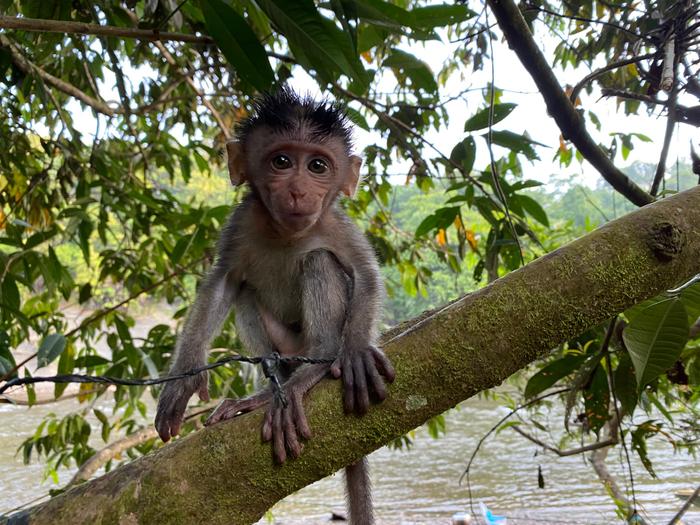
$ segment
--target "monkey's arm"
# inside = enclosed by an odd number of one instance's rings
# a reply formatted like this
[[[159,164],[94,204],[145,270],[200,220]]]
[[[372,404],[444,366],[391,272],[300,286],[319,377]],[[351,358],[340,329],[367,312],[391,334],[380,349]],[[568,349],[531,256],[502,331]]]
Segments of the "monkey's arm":
[[[391,383],[395,377],[395,372],[391,363],[382,351],[376,345],[380,315],[381,297],[383,292],[380,272],[370,247],[360,245],[354,261],[342,262],[350,268],[352,284],[343,331],[342,344],[339,355],[331,367],[331,374],[336,378],[343,377],[344,407],[346,412],[365,413],[369,406],[370,392],[374,392],[376,399],[382,402],[386,397],[386,390],[384,378]]]
[[[206,364],[206,354],[213,334],[219,330],[231,307],[235,291],[235,287],[225,270],[215,267],[200,288],[195,302],[189,314],[183,331],[177,340],[175,358],[169,374],[177,374]],[[165,442],[179,433],[185,410],[189,399],[196,391],[202,400],[209,400],[207,372],[203,372],[195,376],[166,383],[159,397],[155,425],[161,439]]]

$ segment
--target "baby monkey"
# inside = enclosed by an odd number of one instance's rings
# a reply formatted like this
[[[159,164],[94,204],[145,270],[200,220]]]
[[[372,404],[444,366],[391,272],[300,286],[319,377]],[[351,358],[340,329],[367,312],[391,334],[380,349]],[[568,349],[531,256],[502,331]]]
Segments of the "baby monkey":
[[[312,437],[302,403],[304,395],[325,376],[342,377],[345,412],[366,413],[371,399],[381,401],[386,397],[385,381],[392,382],[396,374],[389,360],[376,345],[383,287],[377,261],[367,240],[336,203],[340,193],[353,197],[358,185],[361,159],[351,153],[351,129],[345,113],[335,104],[302,98],[286,87],[257,99],[252,114],[237,127],[237,141],[227,144],[229,174],[233,185],[249,184],[250,190],[224,227],[218,244],[215,264],[201,286],[177,344],[171,374],[180,373],[205,364],[209,343],[233,306],[238,335],[249,352],[261,357],[277,351],[281,354],[333,359],[333,364],[282,365],[281,372],[287,406],[277,401],[269,387],[246,399],[225,399],[205,423],[210,425],[267,404],[262,431],[263,440],[272,442],[273,455],[278,464],[301,453],[303,440]],[[166,384],[160,396],[155,424],[163,442],[178,434],[188,400],[196,391],[203,400],[209,399],[206,372],[193,377]],[[345,469],[351,523],[359,524],[373,523],[366,459]]]

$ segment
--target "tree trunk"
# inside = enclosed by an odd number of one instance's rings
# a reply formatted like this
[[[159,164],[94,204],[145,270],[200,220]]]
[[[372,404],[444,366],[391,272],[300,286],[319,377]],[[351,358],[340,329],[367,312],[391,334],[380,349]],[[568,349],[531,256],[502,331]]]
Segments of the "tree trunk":
[[[395,365],[397,376],[386,401],[361,418],[343,415],[340,382],[325,380],[309,394],[305,404],[314,437],[306,443],[301,457],[280,467],[273,464],[269,445],[260,443],[261,410],[192,434],[94,480],[71,489],[31,511],[24,524],[69,524],[194,523],[223,524],[255,522],[278,500],[356,460],[482,390],[496,386],[513,373],[547,353],[552,347],[607,319],[626,308],[690,278],[700,271],[700,186],[648,206],[611,223],[446,306],[397,327],[384,336],[383,346]]]

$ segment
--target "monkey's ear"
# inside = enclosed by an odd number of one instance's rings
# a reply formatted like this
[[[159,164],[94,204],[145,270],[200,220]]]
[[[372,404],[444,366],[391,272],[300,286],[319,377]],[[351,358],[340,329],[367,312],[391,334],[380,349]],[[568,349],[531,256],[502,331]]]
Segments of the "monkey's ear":
[[[237,186],[244,183],[247,179],[245,175],[245,168],[244,153],[240,142],[234,141],[230,141],[226,143],[226,147],[228,159],[228,169],[230,178],[232,185]]]
[[[358,156],[352,155],[348,158],[350,163],[348,176],[345,182],[341,188],[341,191],[346,195],[350,197],[354,196],[358,188],[360,177],[360,170],[362,163],[362,159]]]

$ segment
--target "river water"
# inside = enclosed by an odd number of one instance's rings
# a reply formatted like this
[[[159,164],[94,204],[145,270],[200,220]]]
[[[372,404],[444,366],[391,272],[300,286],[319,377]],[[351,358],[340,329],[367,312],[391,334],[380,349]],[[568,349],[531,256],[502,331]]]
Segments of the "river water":
[[[604,524],[616,522],[613,504],[584,458],[580,456],[563,458],[542,451],[510,429],[489,438],[479,453],[472,472],[472,494],[476,510],[479,502],[485,502],[494,513],[508,516],[510,524]],[[448,524],[453,513],[469,510],[468,489],[457,482],[477,441],[508,411],[493,401],[475,398],[447,413],[447,434],[436,440],[423,428],[417,430],[414,445],[409,451],[381,449],[370,456],[377,516],[380,524]],[[65,414],[78,408],[77,400],[68,400],[55,404],[30,408],[0,404],[0,515],[45,493],[53,486],[50,481],[41,483],[43,467],[39,462],[25,465],[15,452],[22,441],[32,433],[43,416],[50,412]],[[649,453],[660,479],[652,479],[633,457],[637,499],[649,524],[667,524],[683,503],[673,495],[676,490],[693,488],[700,483],[700,460],[677,452],[666,442],[656,438],[649,443]],[[332,511],[344,513],[342,476],[337,474],[307,487],[277,504],[267,519],[260,521],[291,525],[328,523]],[[616,448],[608,457],[608,466],[623,486],[628,485],[620,456]],[[684,524],[700,525],[700,508],[694,507],[684,516]],[[537,480],[538,465],[542,468],[546,487],[539,489]],[[73,471],[63,471],[59,474],[61,483],[68,481]],[[561,421],[561,414],[551,414],[551,423],[555,428]],[[92,433],[99,433],[95,424]]]

